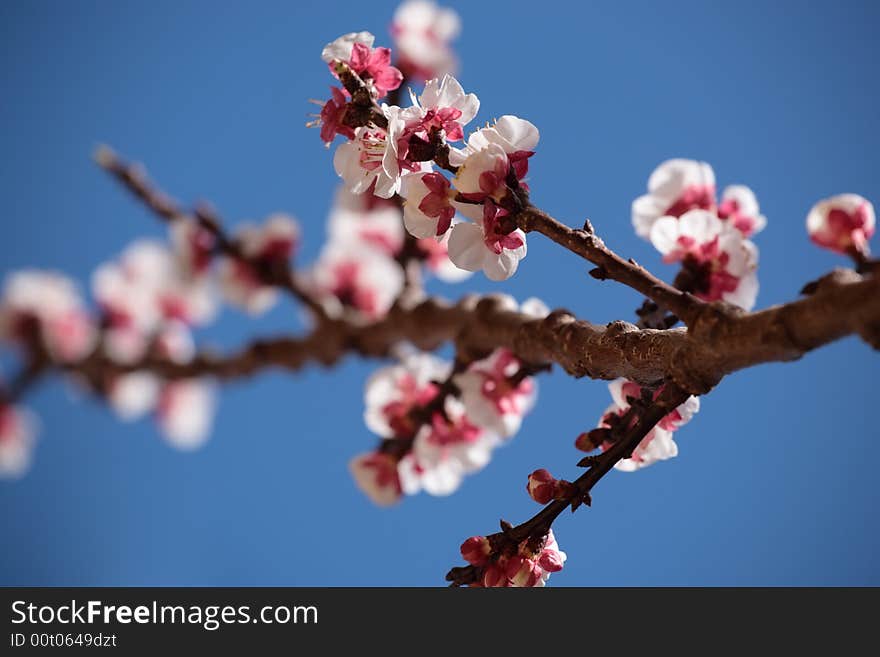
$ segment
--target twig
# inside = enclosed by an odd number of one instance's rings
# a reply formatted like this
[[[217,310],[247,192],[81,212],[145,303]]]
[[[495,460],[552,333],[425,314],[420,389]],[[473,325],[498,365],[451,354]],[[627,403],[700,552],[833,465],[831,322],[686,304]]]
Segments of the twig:
[[[567,508],[577,509],[583,500],[589,500],[590,491],[621,459],[627,458],[661,419],[688,398],[688,394],[673,385],[667,385],[657,399],[651,404],[632,412],[639,418],[611,447],[591,461],[589,469],[572,483],[566,496],[548,503],[543,509],[528,520],[515,527],[507,527],[504,531],[488,536],[489,543],[500,550],[512,548],[526,540],[542,541],[560,514]],[[482,569],[472,566],[452,568],[445,578],[455,586],[461,586],[479,581],[482,575]]]

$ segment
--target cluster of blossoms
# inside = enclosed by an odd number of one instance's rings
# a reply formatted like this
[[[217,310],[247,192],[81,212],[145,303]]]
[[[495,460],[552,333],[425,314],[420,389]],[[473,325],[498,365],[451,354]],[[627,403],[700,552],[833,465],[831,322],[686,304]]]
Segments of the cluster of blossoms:
[[[364,125],[351,125],[352,100],[344,88],[333,88],[331,98],[324,103],[320,116],[321,138],[328,144],[339,134],[345,139],[334,154],[334,166],[349,193],[391,199],[403,204],[405,229],[415,238],[440,242],[454,265],[467,272],[482,271],[492,280],[502,280],[511,276],[526,253],[525,234],[515,226],[512,215],[521,207],[528,188],[523,181],[539,138],[538,130],[530,122],[509,115],[471,134],[465,143],[464,127],[477,115],[480,101],[449,74],[428,79],[421,94],[410,93],[411,106],[405,108],[377,102],[400,85],[400,70],[390,65],[390,55],[385,48],[373,48],[374,36],[367,32],[349,33],[326,46],[321,55],[338,77],[340,65],[359,75],[375,103],[374,114]],[[408,21],[415,28],[405,28],[407,20],[396,22],[395,34],[410,47],[409,33],[434,33],[437,25],[450,26],[448,15],[419,1],[402,8],[402,17],[418,14],[420,19]],[[455,174],[450,181],[431,161],[443,153],[447,169]],[[436,64],[442,48],[432,50],[435,65],[423,68],[438,74],[449,67]],[[404,53],[405,61],[411,62],[416,49]],[[422,57],[423,66],[431,57]],[[450,143],[463,142],[459,148]]]
[[[495,542],[496,537],[474,536],[467,539],[461,546],[461,553],[464,559],[473,566],[481,569],[481,577],[470,584],[471,587],[543,587],[552,573],[562,570],[567,555],[560,550],[551,529],[545,537],[538,541],[527,539],[515,546],[505,545],[506,541],[503,537]],[[497,542],[503,543],[499,547],[493,544]]]
[[[0,303],[0,341],[18,347],[26,358],[43,351],[54,364],[75,364],[97,353],[122,365],[131,365],[149,357],[187,364],[196,353],[191,330],[215,319],[221,298],[255,315],[268,309],[275,301],[276,291],[263,280],[274,271],[286,271],[300,231],[294,219],[278,214],[270,216],[261,227],[245,224],[233,239],[242,257],[219,254],[215,236],[196,221],[182,217],[172,221],[169,242],[142,240],[130,244],[116,260],[102,264],[93,272],[91,288],[96,308],[87,307],[74,281],[54,272],[24,270],[8,276]],[[215,403],[214,385],[207,379],[167,380],[145,370],[123,374],[103,373],[100,381],[86,381],[73,374],[73,382],[90,387],[103,396],[122,420],[134,420],[151,413],[169,444],[182,449],[195,449],[207,439],[212,425]],[[22,410],[3,404],[0,426],[0,476],[21,472],[30,461],[35,423]]]
[[[575,441],[575,446],[582,451],[590,452],[597,448],[604,451],[611,447],[620,432],[627,431],[638,419],[630,416],[629,412],[633,405],[652,401],[658,397],[662,391],[662,386],[653,391],[645,389],[633,382],[623,379],[617,379],[608,384],[613,402],[605,411],[599,421],[598,428],[581,434]],[[673,438],[674,432],[687,423],[700,409],[699,397],[691,396],[673,411],[665,416],[643,439],[633,452],[630,458],[620,460],[614,467],[619,470],[630,472],[650,465],[658,461],[670,459],[678,455],[678,448]]]
[[[404,290],[406,279],[402,257],[407,246],[402,211],[397,203],[374,195],[371,190],[356,195],[342,185],[338,190],[328,220],[328,237],[318,259],[310,269],[307,282],[311,293],[321,302],[326,312],[333,317],[344,317],[352,321],[373,321],[384,317]],[[423,270],[443,281],[453,283],[461,281],[471,274],[458,268],[448,258],[447,240],[419,239],[412,244],[410,255],[414,260],[407,273],[412,277]]]
[[[432,495],[449,495],[457,489],[465,476],[481,469],[490,461],[492,452],[518,432],[524,416],[534,405],[537,385],[521,362],[505,349],[500,349],[454,373],[453,366],[429,354],[415,353],[404,357],[399,364],[386,367],[376,372],[366,383],[364,418],[368,428],[382,439],[378,449],[351,459],[350,469],[357,485],[378,505],[386,506],[397,502],[404,494],[411,495],[423,490]],[[520,306],[510,298],[502,298],[504,306],[541,317],[549,312],[539,300],[531,299]]]
[[[748,310],[754,307],[758,291],[757,269],[758,249],[748,238],[764,228],[767,224],[754,194],[747,186],[731,185],[724,189],[719,203],[716,198],[715,176],[711,166],[704,162],[684,159],[673,159],[660,164],[648,180],[648,193],[636,199],[632,206],[632,221],[637,234],[651,242],[667,263],[680,262],[689,276],[689,291],[705,301],[723,300]]]

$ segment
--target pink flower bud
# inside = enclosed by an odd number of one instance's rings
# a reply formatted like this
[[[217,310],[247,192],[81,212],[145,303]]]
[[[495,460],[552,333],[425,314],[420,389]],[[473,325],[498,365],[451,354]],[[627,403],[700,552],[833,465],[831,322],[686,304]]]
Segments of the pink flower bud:
[[[611,433],[609,428],[602,427],[586,432],[580,433],[575,442],[575,447],[579,450],[586,452],[591,452],[608,440]]]
[[[527,492],[532,499],[540,504],[546,504],[554,498],[557,487],[557,480],[545,469],[539,469],[528,475]]]
[[[862,197],[855,194],[842,194],[819,202],[811,210],[807,218],[807,229],[811,240],[819,246],[843,254],[859,253],[866,257],[869,253],[868,242],[875,230],[876,220],[873,205]]]
[[[538,564],[544,571],[552,573],[562,570],[563,566],[563,560],[561,554],[556,550],[544,548],[538,560]]]
[[[481,566],[485,564],[491,551],[491,547],[487,538],[483,536],[474,536],[467,539],[461,546],[460,550],[464,559],[471,564],[477,566]]]

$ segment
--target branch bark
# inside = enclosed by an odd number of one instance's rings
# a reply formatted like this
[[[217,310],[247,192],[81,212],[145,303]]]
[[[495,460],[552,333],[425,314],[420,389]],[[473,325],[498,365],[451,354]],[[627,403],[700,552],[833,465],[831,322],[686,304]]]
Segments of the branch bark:
[[[765,362],[793,360],[818,347],[853,333],[862,337],[875,349],[880,347],[880,278],[841,269],[819,280],[811,296],[754,313],[733,312],[726,304],[706,304],[689,328],[662,330],[641,329],[620,320],[600,327],[559,309],[543,319],[504,309],[498,297],[467,297],[454,304],[431,298],[412,308],[395,307],[386,318],[363,326],[332,319],[302,339],[285,337],[259,340],[228,356],[204,353],[185,364],[150,357],[131,364],[116,363],[99,352],[81,362],[61,367],[88,376],[149,370],[168,378],[211,376],[225,380],[249,376],[272,366],[294,371],[312,363],[330,367],[349,354],[382,358],[391,356],[394,345],[405,340],[424,350],[433,350],[448,342],[455,342],[460,354],[485,354],[501,346],[510,349],[521,361],[534,364],[556,363],[573,376],[610,380],[621,376],[642,385],[655,386],[668,379],[690,394],[705,394],[727,374]]]

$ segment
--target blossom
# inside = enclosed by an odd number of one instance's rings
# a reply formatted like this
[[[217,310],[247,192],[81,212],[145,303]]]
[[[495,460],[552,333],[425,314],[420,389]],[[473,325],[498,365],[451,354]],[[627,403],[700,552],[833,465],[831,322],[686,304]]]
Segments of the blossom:
[[[372,47],[375,38],[370,32],[347,33],[325,46],[322,52],[322,59],[330,65],[331,71],[335,76],[334,62],[339,61],[344,62],[373,89],[376,97],[384,97],[389,91],[399,88],[403,78],[402,73],[390,64],[391,54],[390,49],[381,47],[376,49]]]
[[[466,94],[457,79],[448,74],[443,76],[442,80],[434,79],[429,80],[420,96],[416,97],[414,92],[410,92],[413,107],[418,108],[421,112],[411,112],[410,115],[418,116],[417,126],[407,126],[413,132],[430,134],[433,129],[439,130],[447,141],[458,141],[464,138],[463,127],[475,117],[480,107],[479,99],[472,93]]]
[[[718,218],[729,222],[742,233],[745,238],[763,230],[768,220],[760,213],[760,208],[756,197],[751,189],[743,185],[732,185],[725,188],[722,194],[721,201],[717,209]]]
[[[633,471],[660,461],[675,457],[679,452],[672,433],[688,422],[699,411],[700,405],[699,398],[691,395],[687,400],[661,419],[643,439],[628,459],[622,459],[615,466],[616,470]],[[625,379],[618,379],[608,383],[613,403],[605,412],[599,422],[599,427],[609,429],[617,425],[618,419],[624,416],[631,407],[631,399],[642,400],[643,389],[637,384]],[[662,387],[654,391],[651,396],[654,400],[662,393]],[[608,442],[601,445],[603,451],[611,446]],[[590,437],[585,433],[578,441],[583,437]]]
[[[515,274],[519,262],[526,254],[525,233],[516,227],[510,216],[509,196],[512,190],[510,186],[519,186],[528,169],[528,160],[538,142],[539,132],[532,123],[510,115],[502,117],[492,126],[479,130],[471,135],[464,150],[450,150],[450,160],[459,167],[453,182],[461,198],[469,202],[460,204],[459,209],[475,223],[460,223],[453,227],[449,242],[449,257],[460,268],[470,271],[482,270],[492,280],[503,280]],[[476,204],[468,209],[468,204]]]
[[[205,274],[209,268],[216,248],[216,237],[194,219],[180,218],[171,222],[170,229],[171,241],[180,264],[186,275],[194,277]]]
[[[651,465],[655,462],[672,458],[678,455],[678,448],[673,438],[673,432],[657,425],[649,431],[633,451],[630,458],[622,459],[616,463],[614,467],[619,470],[629,472]],[[599,423],[599,428],[609,428],[613,426],[615,417],[623,417],[628,410],[613,404],[607,408]],[[611,447],[610,443],[606,443],[601,446],[603,451]]]
[[[460,32],[460,19],[454,10],[447,8],[441,8],[429,0],[407,0],[396,9],[392,21],[391,32],[400,55],[400,65],[409,78],[426,80],[453,72],[457,65],[449,44]]]
[[[670,431],[674,431],[687,424],[700,409],[700,398],[691,394],[688,399],[667,415],[657,425]],[[615,404],[619,409],[626,410],[631,406],[629,399],[642,399],[643,387],[622,377],[608,383],[609,391]],[[661,387],[653,392],[653,399],[658,398],[663,388]]]
[[[819,246],[841,254],[859,254],[867,258],[869,252],[868,241],[874,235],[876,220],[873,206],[867,199],[855,194],[841,194],[821,201],[812,207],[807,217],[807,230],[811,240]]]
[[[369,190],[361,194],[353,194],[344,186],[339,186],[328,219],[328,232],[331,242],[351,244],[352,248],[368,246],[390,257],[395,256],[403,246],[405,232],[401,220],[401,212],[399,206],[393,201],[374,196]]]
[[[348,102],[343,90],[336,87],[331,87],[331,97],[323,105],[317,122],[320,126],[320,138],[328,147],[338,133],[349,139],[354,139],[354,129],[344,124],[343,120],[348,106]],[[314,122],[308,125],[315,125]]]
[[[456,376],[454,381],[461,391],[461,398],[467,409],[468,416],[476,423],[490,429],[504,437],[510,437],[519,430],[523,417],[533,406],[536,395],[536,384],[533,377],[520,377],[521,362],[508,349],[497,349],[487,358],[472,364],[465,372]]]
[[[401,459],[398,469],[402,488],[406,494],[411,495],[423,490],[431,495],[440,496],[449,495],[459,487],[465,475],[481,470],[490,461],[492,451],[500,440],[496,434],[473,423],[467,415],[464,405],[454,397],[447,397],[444,404],[444,413],[435,412],[428,423],[421,427],[415,437],[412,451]]]
[[[7,278],[0,304],[0,339],[26,346],[38,337],[53,358],[65,362],[76,361],[86,356],[94,346],[97,335],[95,327],[84,305],[76,284],[65,276],[52,272],[36,270],[23,270],[12,274]]]
[[[660,164],[648,179],[648,193],[636,199],[632,205],[632,222],[637,234],[646,239],[650,238],[652,226],[662,216],[679,217],[692,209],[715,210],[715,177],[711,166],[704,162],[685,159],[671,159]]]
[[[182,450],[189,451],[201,447],[207,439],[211,429],[215,407],[214,388],[208,382],[198,379],[184,379],[166,383],[160,393],[157,408],[157,420],[170,445]]]
[[[388,122],[387,129],[372,125],[358,127],[351,141],[339,145],[334,156],[334,168],[351,192],[359,194],[372,189],[372,193],[382,198],[389,198],[399,192],[401,187],[401,177],[409,173],[430,170],[430,164],[426,162],[411,162],[406,158],[407,152],[399,152],[399,142],[404,136],[406,114],[399,107],[382,105],[381,109]]]
[[[161,384],[158,377],[148,372],[135,372],[114,378],[108,386],[107,395],[108,402],[119,418],[124,421],[131,421],[143,416],[155,408],[158,401]]]
[[[483,204],[483,217],[480,223],[463,222],[455,225],[450,234],[448,246],[450,260],[460,268],[469,271],[477,271],[482,270],[489,279],[499,281],[507,279],[516,272],[520,260],[526,256],[527,250],[525,233],[517,228],[507,231],[504,220],[508,212],[490,201]]]
[[[567,556],[560,550],[552,530],[549,531],[541,546],[537,550],[531,545],[532,541],[527,539],[520,543],[513,554],[493,552],[491,543],[486,537],[475,536],[468,539],[461,545],[461,552],[466,561],[482,569],[482,579],[474,586],[487,587],[541,587],[545,585],[551,573],[561,571]]]
[[[743,238],[741,232],[712,213],[704,210],[690,210],[678,219],[671,216],[661,217],[654,222],[650,234],[651,243],[663,254],[665,262],[682,262],[694,275],[694,294],[703,300],[712,301],[723,300],[748,310],[754,306],[758,290],[756,271],[759,252],[753,243]]]
[[[405,177],[402,184],[401,196],[405,199],[404,208],[404,224],[408,232],[418,238],[424,238],[444,236],[450,228],[457,210],[468,211],[464,204],[459,204],[452,201],[456,193],[451,189],[449,180],[439,172],[429,172]]]
[[[460,549],[463,557],[468,563],[477,566],[482,566],[486,564],[491,553],[492,549],[489,540],[484,536],[474,536],[469,538],[462,544]]]
[[[212,320],[216,312],[216,298],[211,282],[207,277],[191,277],[174,253],[163,244],[149,240],[138,240],[128,246],[117,261],[101,265],[92,276],[93,293],[104,312],[111,336],[107,339],[126,357],[137,357],[133,344],[137,342],[136,337],[148,334],[163,320],[178,320],[190,325],[203,324]]]
[[[411,436],[418,427],[410,420],[409,415],[413,408],[426,404],[436,396],[438,389],[435,382],[445,380],[451,368],[450,364],[428,353],[414,353],[406,356],[399,364],[385,367],[375,372],[368,380],[365,387],[365,405],[364,420],[369,429],[378,435],[386,438]]]
[[[273,305],[277,299],[277,292],[274,287],[265,284],[261,271],[270,272],[284,270],[291,255],[298,245],[300,229],[295,219],[285,214],[275,213],[266,218],[262,226],[245,225],[238,230],[235,239],[240,248],[243,259],[226,256],[221,260],[219,275],[222,292],[226,300],[254,315],[263,313]]]
[[[386,314],[403,289],[404,277],[399,265],[385,255],[370,248],[348,243],[328,242],[310,273],[310,286],[324,304],[328,313],[338,316],[348,309],[360,317],[369,320],[379,319]]]
[[[528,159],[533,155],[539,141],[540,134],[536,126],[527,120],[511,115],[504,115],[492,125],[476,131],[469,136],[465,149],[450,149],[450,163],[460,167],[455,179],[455,187],[465,195],[472,194],[497,195],[496,186],[505,181],[508,173],[507,167],[498,163],[502,153],[506,156],[509,166],[512,167],[517,179],[521,181],[528,172]],[[496,183],[496,180],[480,180],[484,173],[493,173],[498,184],[492,187],[490,192],[486,188],[489,183]],[[478,157],[479,154],[493,146],[497,147]]]
[[[399,477],[397,471],[397,460],[390,455],[378,451],[357,456],[349,462],[349,469],[358,487],[378,506],[389,506],[399,501],[402,493]]]
[[[22,476],[29,468],[36,439],[36,419],[26,410],[8,404],[0,403],[0,479],[7,478],[16,478]]]

